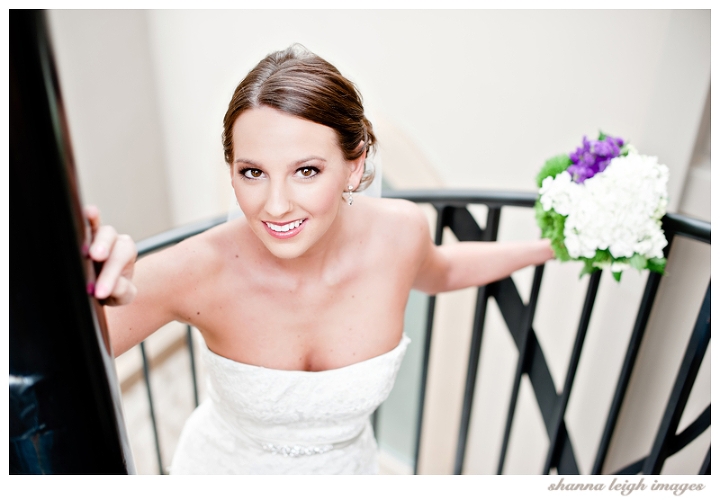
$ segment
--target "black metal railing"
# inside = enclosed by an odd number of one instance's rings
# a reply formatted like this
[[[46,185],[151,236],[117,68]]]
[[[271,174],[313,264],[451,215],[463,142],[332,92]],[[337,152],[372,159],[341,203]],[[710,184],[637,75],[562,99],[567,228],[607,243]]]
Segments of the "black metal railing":
[[[518,351],[518,356],[497,469],[498,475],[503,472],[522,376],[528,376],[550,442],[542,471],[546,474],[554,469],[560,474],[579,474],[579,469],[565,423],[565,416],[602,273],[599,269],[590,276],[581,315],[561,392],[557,392],[546,359],[533,328],[533,321],[544,268],[536,266],[529,301],[524,303],[511,277],[478,288],[454,467],[455,475],[463,472],[488,301],[492,297],[497,304]],[[619,470],[616,474],[659,473],[666,459],[689,444],[710,426],[710,406],[678,435],[678,425],[710,340],[710,285],[708,276],[707,290],[653,445],[647,456]],[[442,245],[444,228],[449,228],[460,241],[497,241],[502,208],[510,206],[532,208],[536,199],[536,193],[466,190],[421,191],[389,191],[384,197],[405,199],[422,204],[430,204],[436,209],[435,244]],[[658,274],[649,273],[592,471],[593,475],[602,473],[610,444],[662,277]],[[677,214],[667,214],[662,221],[668,243],[664,256],[669,255],[676,235],[710,244],[710,224]],[[414,473],[418,472],[420,445],[435,309],[435,297],[431,296],[428,303],[424,348],[420,378],[420,398],[416,428]],[[223,216],[169,231],[138,243],[138,252],[141,256],[179,242],[225,221],[227,217]],[[145,376],[159,469],[163,471],[146,354],[141,343]],[[488,208],[484,226],[480,226],[468,209],[468,205],[484,205]],[[187,341],[190,352],[193,387],[196,406],[198,401],[191,331],[188,325]],[[699,472],[706,475],[710,472],[710,448]]]

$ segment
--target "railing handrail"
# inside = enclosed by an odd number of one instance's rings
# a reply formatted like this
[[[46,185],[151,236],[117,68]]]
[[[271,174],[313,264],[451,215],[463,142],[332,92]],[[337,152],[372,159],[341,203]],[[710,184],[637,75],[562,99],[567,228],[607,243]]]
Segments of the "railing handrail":
[[[417,203],[443,204],[452,206],[479,205],[485,205],[491,208],[506,206],[532,207],[537,199],[537,193],[528,191],[481,190],[461,189],[456,189],[424,190],[386,190],[383,194],[384,198],[405,199]],[[165,248],[203,232],[228,220],[226,215],[219,215],[182,225],[141,240],[136,244],[139,257]],[[663,226],[672,228],[673,233],[710,243],[711,223],[684,215],[673,213],[667,213],[663,219]]]
[[[222,223],[227,221],[227,215],[221,215],[182,225],[168,230],[140,241],[136,244],[139,257],[160,250],[178,243],[190,237],[194,236]]]
[[[521,378],[526,374],[529,378],[547,430],[550,444],[543,470],[547,475],[552,468],[563,474],[580,473],[564,419],[568,401],[598,288],[601,271],[596,271],[590,279],[571,359],[562,390],[558,393],[532,325],[536,302],[544,266],[537,266],[530,300],[526,303],[522,300],[512,279],[508,278],[478,288],[477,300],[454,471],[457,475],[462,473],[485,320],[485,312],[488,298],[493,297],[516,345],[519,355],[498,470],[502,473]],[[444,228],[451,229],[459,241],[493,241],[497,239],[502,208],[509,206],[532,208],[537,200],[537,192],[490,190],[445,189],[441,190],[388,190],[383,197],[404,199],[421,204],[432,204],[438,215],[435,225],[435,244],[442,244]],[[666,407],[662,422],[662,432],[658,433],[651,453],[615,473],[658,473],[666,459],[702,433],[709,425],[710,406],[683,432],[677,435],[677,426],[710,339],[709,283],[705,299],[683,359],[683,367],[677,376],[672,398]],[[593,475],[601,473],[620,411],[662,275],[649,273],[645,288],[592,471]],[[138,255],[142,256],[172,245],[225,222],[228,216],[222,215],[184,225],[138,242]],[[663,254],[668,255],[675,236],[681,235],[710,245],[711,231],[710,223],[679,214],[666,214],[661,221],[669,243]],[[422,370],[420,381],[420,400],[416,427],[415,472],[417,471],[435,303],[435,296],[430,296],[428,300]],[[162,462],[144,349],[141,343],[145,373],[159,465],[162,473]],[[468,209],[467,205],[484,205],[489,209],[483,228]],[[188,325],[187,339],[192,366],[196,406],[198,402],[191,331]],[[710,469],[709,450],[700,472],[707,473]]]
[[[506,206],[532,207],[537,199],[537,193],[525,191],[486,190],[472,189],[419,189],[415,190],[388,190],[383,192],[383,198],[405,199],[418,203],[444,204],[454,206],[464,206],[470,204],[478,204],[485,205],[489,208],[496,208]]]

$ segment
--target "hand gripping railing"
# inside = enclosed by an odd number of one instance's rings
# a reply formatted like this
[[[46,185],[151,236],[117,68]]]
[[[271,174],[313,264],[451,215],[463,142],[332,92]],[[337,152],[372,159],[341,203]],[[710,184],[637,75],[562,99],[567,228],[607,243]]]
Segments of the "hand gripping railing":
[[[547,474],[553,468],[560,474],[579,474],[579,469],[565,423],[565,415],[601,277],[601,271],[594,272],[590,277],[573,347],[561,393],[557,393],[544,354],[533,329],[533,320],[542,278],[544,266],[536,266],[529,302],[523,302],[511,277],[478,288],[454,468],[454,474],[461,474],[463,470],[488,300],[492,296],[497,304],[518,351],[518,357],[497,470],[500,475],[503,471],[522,376],[527,375],[540,410],[549,441],[543,472]],[[385,197],[406,199],[414,202],[431,204],[437,212],[435,243],[441,245],[444,228],[449,228],[460,241],[496,241],[502,209],[507,206],[532,208],[536,199],[536,193],[468,190],[414,190],[386,192]],[[677,434],[678,425],[710,339],[710,286],[708,281],[707,291],[652,448],[647,456],[619,470],[618,474],[658,473],[666,459],[697,438],[710,424],[710,406],[681,433]],[[654,273],[649,274],[592,471],[601,474],[619,414],[662,276]],[[662,221],[668,243],[664,256],[669,254],[675,236],[679,235],[710,244],[710,224],[677,214],[667,214]],[[418,463],[436,298],[431,296],[428,304],[420,386],[420,401],[416,423],[414,472],[418,473]],[[168,231],[138,243],[139,256],[164,248],[224,222],[227,218],[223,216]],[[159,468],[163,471],[146,354],[141,343],[145,377]],[[480,226],[468,210],[467,205],[484,205],[488,209],[484,227]],[[197,406],[197,384],[190,326],[188,326],[187,341],[190,352],[193,387]],[[710,449],[699,472],[705,474],[710,472]]]

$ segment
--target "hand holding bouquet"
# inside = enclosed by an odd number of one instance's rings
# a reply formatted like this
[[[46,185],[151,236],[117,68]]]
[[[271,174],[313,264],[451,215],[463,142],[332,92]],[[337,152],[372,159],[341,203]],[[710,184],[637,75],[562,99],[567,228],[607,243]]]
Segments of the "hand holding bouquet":
[[[600,268],[610,268],[616,280],[620,280],[622,271],[631,267],[640,270],[646,269],[663,274],[666,262],[662,251],[667,243],[659,221],[666,212],[668,169],[653,157],[641,155],[622,139],[600,133],[598,140],[583,139],[583,145],[569,155],[559,155],[548,160],[537,177],[540,195],[535,205],[537,222],[542,231],[542,237],[550,239],[557,259],[562,261],[573,260],[585,262],[581,276]]]

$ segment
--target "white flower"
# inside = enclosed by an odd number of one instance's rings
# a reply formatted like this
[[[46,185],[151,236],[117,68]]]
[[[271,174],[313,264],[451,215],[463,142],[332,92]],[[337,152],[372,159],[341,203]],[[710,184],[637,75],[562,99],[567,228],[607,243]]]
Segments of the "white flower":
[[[568,215],[569,211],[574,203],[574,197],[578,190],[578,185],[572,181],[570,174],[566,171],[559,173],[555,178],[549,177],[545,178],[539,191],[541,196],[540,201],[546,211],[550,210],[550,208],[554,208],[556,212],[562,215]]]
[[[658,164],[656,157],[640,155],[632,150],[627,156],[614,158],[604,171],[588,179],[582,185],[572,182],[569,172],[564,172],[553,178],[544,178],[540,192],[540,202],[546,211],[552,209],[562,215],[567,215],[564,232],[565,244],[570,256],[592,258],[597,250],[608,249],[614,258],[628,258],[637,253],[647,258],[662,257],[662,250],[667,243],[661,228],[660,219],[666,212],[668,170],[665,165]],[[627,264],[613,263],[613,271],[627,268]]]
[[[610,265],[610,268],[611,272],[621,272],[630,268],[630,266],[628,263],[620,262],[615,262]]]

